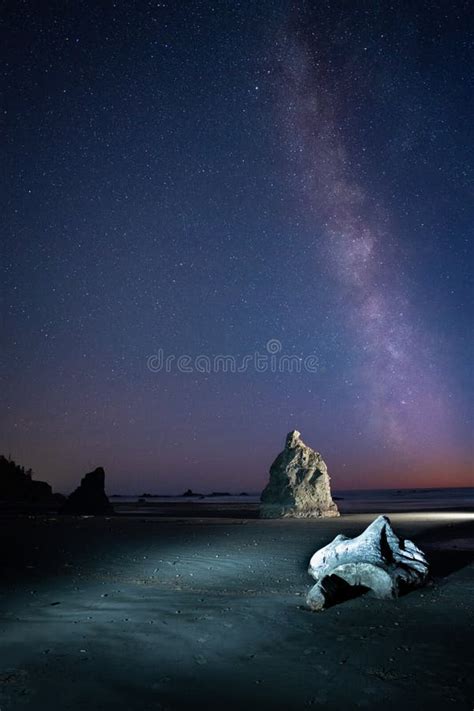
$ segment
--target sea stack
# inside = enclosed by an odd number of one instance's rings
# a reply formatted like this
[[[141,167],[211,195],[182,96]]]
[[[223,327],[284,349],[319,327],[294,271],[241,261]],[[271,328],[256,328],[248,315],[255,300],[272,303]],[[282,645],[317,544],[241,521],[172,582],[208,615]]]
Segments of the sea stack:
[[[105,473],[103,467],[98,467],[93,471],[86,474],[82,479],[80,485],[68,498],[61,509],[61,513],[65,514],[82,515],[101,515],[113,513],[113,508],[108,499],[105,493]]]
[[[331,496],[330,481],[326,465],[320,454],[309,447],[301,440],[300,433],[295,429],[287,435],[284,450],[280,453],[271,466],[269,482],[262,493],[260,515],[264,518],[277,518],[286,517],[301,518],[332,517],[339,516],[338,509]]]

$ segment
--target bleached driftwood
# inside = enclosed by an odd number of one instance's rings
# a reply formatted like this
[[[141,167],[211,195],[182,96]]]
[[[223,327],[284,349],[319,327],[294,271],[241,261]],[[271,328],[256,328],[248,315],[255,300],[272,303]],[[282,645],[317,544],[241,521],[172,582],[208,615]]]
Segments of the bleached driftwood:
[[[369,590],[378,598],[394,598],[406,590],[424,584],[428,571],[428,564],[422,551],[411,540],[400,540],[394,532],[388,516],[379,516],[357,537],[352,539],[340,534],[330,543],[315,553],[310,560],[308,572],[317,582],[307,595],[307,605],[314,610],[320,610],[336,602],[343,596],[348,586],[354,586]]]

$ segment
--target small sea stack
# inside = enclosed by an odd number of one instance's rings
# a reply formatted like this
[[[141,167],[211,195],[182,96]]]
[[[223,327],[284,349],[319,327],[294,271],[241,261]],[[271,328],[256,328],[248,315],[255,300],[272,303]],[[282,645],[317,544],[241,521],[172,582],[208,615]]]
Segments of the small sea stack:
[[[82,515],[103,515],[113,513],[113,508],[105,492],[105,473],[103,467],[98,467],[93,471],[86,474],[82,479],[79,487],[68,497],[61,510],[61,514]]]
[[[263,491],[261,497],[260,516],[264,518],[278,518],[283,517],[304,518],[327,517],[339,516],[339,511],[331,496],[330,481],[326,465],[320,454],[309,447],[301,439],[300,432],[293,430],[287,436],[284,450],[280,453],[271,466],[269,482]]]

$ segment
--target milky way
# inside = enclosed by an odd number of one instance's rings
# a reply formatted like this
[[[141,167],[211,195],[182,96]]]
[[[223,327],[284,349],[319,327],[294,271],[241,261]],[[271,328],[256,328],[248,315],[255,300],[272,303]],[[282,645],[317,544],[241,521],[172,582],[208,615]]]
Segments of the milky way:
[[[417,327],[417,318],[402,271],[403,262],[389,217],[381,204],[371,198],[364,186],[363,176],[357,175],[357,158],[347,148],[348,138],[344,130],[343,95],[355,80],[356,67],[336,72],[320,50],[313,30],[310,43],[290,35],[282,44],[282,90],[279,96],[280,108],[290,158],[296,165],[297,186],[304,196],[303,204],[314,224],[314,258],[324,262],[340,291],[340,308],[345,316],[346,324],[360,357],[346,364],[364,392],[360,415],[381,437],[385,446],[414,451],[420,443],[433,444],[446,436],[449,425],[448,396],[442,383],[442,375],[429,335]]]
[[[4,100],[4,198],[0,297],[2,302],[0,449],[63,493],[71,492],[85,472],[103,465],[110,491],[118,493],[205,491],[260,491],[287,432],[296,428],[328,460],[336,488],[464,484],[471,481],[473,358],[470,345],[472,282],[469,239],[472,228],[472,88],[469,75],[469,9],[464,0],[447,3],[285,2],[8,3],[0,29]],[[285,372],[153,372],[146,366],[152,354],[210,358],[230,353],[238,362],[275,341],[301,363],[316,354],[319,371]]]

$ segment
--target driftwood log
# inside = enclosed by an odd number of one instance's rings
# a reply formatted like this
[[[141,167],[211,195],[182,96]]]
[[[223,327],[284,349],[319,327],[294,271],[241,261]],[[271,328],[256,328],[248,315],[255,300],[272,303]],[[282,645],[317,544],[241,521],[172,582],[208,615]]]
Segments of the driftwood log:
[[[427,577],[428,565],[423,552],[410,540],[399,539],[393,530],[389,518],[385,516],[379,516],[357,537],[352,539],[340,534],[330,543],[315,553],[310,560],[308,572],[316,582],[307,595],[307,604],[313,610],[320,610],[357,593],[371,591],[377,598],[393,598],[410,589],[422,585]]]

